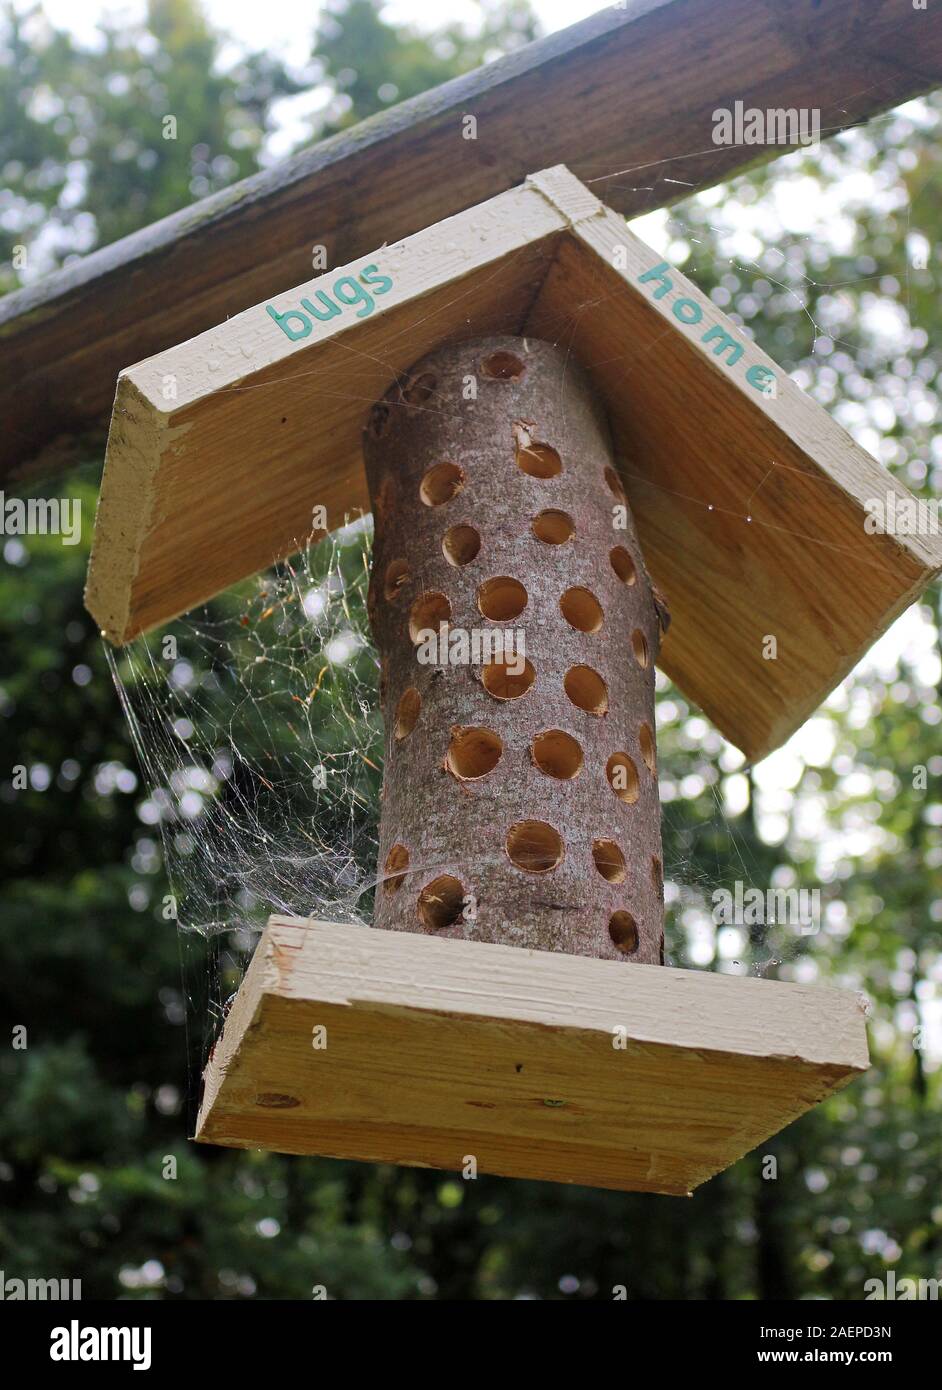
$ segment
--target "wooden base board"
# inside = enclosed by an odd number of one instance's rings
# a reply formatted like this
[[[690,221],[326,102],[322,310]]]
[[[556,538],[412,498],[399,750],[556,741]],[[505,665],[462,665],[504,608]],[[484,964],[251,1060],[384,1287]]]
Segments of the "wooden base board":
[[[586,958],[272,916],[206,1068],[196,1137],[200,1142],[462,1171],[473,1159],[479,1173],[684,1196],[868,1068],[864,1010],[858,996],[841,990]]]

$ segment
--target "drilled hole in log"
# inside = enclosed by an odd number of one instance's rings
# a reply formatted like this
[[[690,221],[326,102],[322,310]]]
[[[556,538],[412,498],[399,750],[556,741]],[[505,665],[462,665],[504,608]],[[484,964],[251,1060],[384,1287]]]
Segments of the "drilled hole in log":
[[[372,407],[369,420],[369,431],[374,438],[380,438],[388,432],[391,414],[389,405],[381,402]]]
[[[429,591],[421,595],[414,602],[410,611],[409,630],[411,640],[417,644],[423,640],[422,633],[432,631],[437,635],[440,623],[447,623],[451,616],[451,606],[446,596],[438,591]]]
[[[548,479],[559,475],[563,469],[560,457],[556,450],[544,443],[531,441],[524,429],[517,432],[516,449],[516,460],[518,467],[526,474],[537,479]]]
[[[627,753],[619,752],[611,755],[606,765],[606,774],[613,791],[624,803],[631,804],[637,801],[640,794],[640,785],[636,766],[632,758]]]
[[[392,601],[397,597],[400,591],[409,581],[411,577],[411,571],[407,562],[402,559],[395,559],[387,566],[384,583],[384,593],[387,601]]]
[[[481,375],[489,379],[504,381],[518,381],[522,379],[526,371],[525,363],[516,355],[508,351],[498,350],[488,355],[481,363]]]
[[[407,403],[415,406],[424,404],[434,392],[436,384],[436,377],[430,373],[423,373],[416,377],[409,379],[401,389],[401,397]]]
[[[493,662],[485,665],[482,671],[482,682],[489,695],[500,700],[511,700],[519,698],[529,691],[535,681],[535,671],[530,661],[525,659],[520,670],[517,662]]]
[[[534,738],[531,752],[534,763],[544,774],[562,780],[572,779],[579,773],[583,764],[583,752],[576,739],[566,732],[554,729],[542,732]]]
[[[643,761],[652,775],[656,773],[656,754],[654,738],[650,727],[645,721],[639,728],[639,745]]]
[[[623,883],[627,876],[627,871],[624,856],[620,848],[614,841],[605,839],[598,839],[593,842],[592,850],[593,860],[598,873],[609,883]]]
[[[489,579],[480,586],[478,592],[478,607],[483,616],[495,621],[507,621],[518,617],[525,607],[528,599],[527,591],[523,584],[511,577],[501,576]]]
[[[446,757],[446,764],[450,772],[458,779],[464,781],[477,779],[485,776],[495,768],[502,754],[503,746],[501,738],[491,730],[483,727],[455,727],[452,731],[452,737]]]
[[[587,666],[579,665],[570,668],[564,679],[564,688],[568,697],[574,705],[590,714],[598,716],[604,715],[608,709],[608,695],[606,683],[598,672]]]
[[[606,466],[604,475],[606,483],[614,496],[622,503],[626,503],[627,499],[625,491],[619,475],[611,466]]]
[[[403,694],[398,703],[395,720],[394,732],[397,742],[405,739],[413,730],[418,720],[422,702],[419,692],[411,686]]]
[[[386,858],[384,869],[385,876],[383,884],[383,891],[388,896],[395,894],[402,885],[410,860],[409,852],[405,846],[397,843],[390,850]]]
[[[420,486],[420,496],[423,503],[428,506],[440,506],[452,499],[463,488],[465,480],[463,471],[457,464],[444,462],[433,466],[425,473]]]
[[[452,526],[446,533],[442,542],[442,551],[447,562],[454,567],[460,567],[472,562],[479,553],[481,542],[480,534],[474,527],[466,524]]]
[[[641,668],[645,668],[648,666],[649,658],[647,641],[643,632],[639,629],[634,629],[631,638],[632,649],[636,660]]]
[[[615,574],[624,584],[631,586],[636,583],[637,575],[635,564],[630,554],[626,548],[617,545],[610,552],[610,561]]]
[[[532,529],[537,538],[546,544],[557,545],[565,543],[572,538],[575,533],[575,525],[571,516],[563,511],[550,509],[543,511],[536,516],[531,523]]]
[[[535,873],[549,872],[561,862],[564,854],[563,842],[558,832],[549,823],[533,820],[516,822],[508,831],[506,842],[507,853],[512,863],[526,872]]]
[[[419,918],[424,925],[431,930],[440,930],[453,925],[460,920],[463,912],[465,893],[461,881],[450,875],[441,875],[432,881],[422,889],[417,902],[417,910]]]
[[[595,633],[601,628],[603,620],[603,611],[597,598],[587,589],[580,587],[574,587],[567,590],[560,600],[560,609],[568,624],[576,630],[586,633]]]
[[[628,911],[620,910],[612,914],[608,926],[609,935],[616,950],[624,954],[630,954],[637,950],[638,944],[638,934],[636,922],[632,915]]]

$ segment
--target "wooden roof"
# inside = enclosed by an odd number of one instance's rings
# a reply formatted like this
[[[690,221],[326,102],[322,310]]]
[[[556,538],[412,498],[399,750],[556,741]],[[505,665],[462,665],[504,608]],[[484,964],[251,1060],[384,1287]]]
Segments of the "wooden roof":
[[[327,530],[369,506],[362,464],[362,432],[369,408],[410,365],[443,341],[507,332],[565,343],[589,372],[613,425],[619,463],[647,563],[673,614],[659,663],[732,741],[754,760],[778,746],[802,723],[942,566],[939,536],[870,534],[865,528],[868,499],[910,500],[910,494],[674,267],[668,265],[565,168],[533,174],[523,186],[273,298],[121,374],[115,404],[85,601],[107,636],[118,644],[167,620],[296,550],[311,536],[314,507],[325,507]]]

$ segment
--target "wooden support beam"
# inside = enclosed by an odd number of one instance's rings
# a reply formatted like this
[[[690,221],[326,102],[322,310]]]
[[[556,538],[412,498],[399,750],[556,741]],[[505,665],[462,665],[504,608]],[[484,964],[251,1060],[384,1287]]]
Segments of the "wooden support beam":
[[[407,102],[102,250],[0,301],[0,480],[65,466],[95,446],[113,399],[115,378],[124,367],[194,336],[258,301],[308,278],[312,243],[326,244],[331,265],[340,265],[521,183],[535,162],[566,163],[620,213],[639,214],[721,180],[785,149],[750,145],[715,146],[711,111],[720,106],[819,108],[824,134],[848,127],[942,83],[942,5],[915,12],[904,0],[831,0],[819,5],[797,0],[630,0],[624,11],[610,5],[588,20]],[[477,118],[478,139],[462,140],[464,115]]]
[[[655,966],[632,965],[489,944],[275,917],[270,919],[207,1067],[196,1137],[201,1142],[461,1171],[473,1156],[478,1172],[683,1196],[868,1069],[863,1002],[851,992]]]

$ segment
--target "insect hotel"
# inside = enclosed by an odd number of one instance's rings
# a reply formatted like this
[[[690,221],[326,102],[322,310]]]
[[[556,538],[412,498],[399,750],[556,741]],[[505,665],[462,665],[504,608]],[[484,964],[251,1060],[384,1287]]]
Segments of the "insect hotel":
[[[313,505],[326,504],[330,526],[370,509],[376,524],[368,611],[380,659],[386,746],[373,926],[272,917],[208,1061],[196,1137],[202,1142],[460,1170],[472,1156],[481,1172],[684,1195],[867,1069],[863,1001],[842,990],[664,967],[663,888],[654,704],[656,662],[752,762],[784,743],[942,566],[936,541],[865,530],[867,498],[909,495],[685,277],[640,241],[568,168],[558,165],[491,199],[271,299],[121,373],[115,400],[86,603],[110,641],[121,645],[299,548]]]

